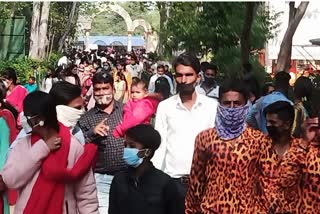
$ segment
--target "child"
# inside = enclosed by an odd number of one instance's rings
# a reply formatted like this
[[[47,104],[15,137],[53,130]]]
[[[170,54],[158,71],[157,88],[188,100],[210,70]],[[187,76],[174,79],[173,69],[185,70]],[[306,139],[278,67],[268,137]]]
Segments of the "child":
[[[123,158],[129,166],[128,170],[116,174],[111,185],[109,199],[109,214],[136,214],[140,213],[159,214],[180,214],[184,213],[184,208],[176,201],[179,197],[178,190],[174,180],[169,176],[163,172],[155,168],[150,160],[160,145],[161,141],[160,135],[151,125],[141,124],[127,130],[125,138],[125,145]]]
[[[159,104],[159,100],[148,96],[148,92],[147,85],[141,80],[139,79],[132,82],[131,89],[131,100],[127,102],[123,109],[124,113],[122,122],[117,126],[113,132],[114,137],[118,138],[119,137],[123,137],[126,130],[136,125],[141,124],[150,124],[151,117],[155,114],[158,104]]]

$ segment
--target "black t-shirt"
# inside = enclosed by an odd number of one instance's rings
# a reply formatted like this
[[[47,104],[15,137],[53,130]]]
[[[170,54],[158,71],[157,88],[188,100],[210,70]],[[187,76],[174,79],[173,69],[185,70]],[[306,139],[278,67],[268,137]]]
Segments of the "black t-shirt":
[[[129,169],[128,171],[117,173],[112,182],[109,197],[109,214],[177,214],[184,213],[184,208],[176,202],[179,197],[178,191],[173,179],[163,172],[155,168],[150,161],[150,168],[137,180],[133,175],[134,169]]]

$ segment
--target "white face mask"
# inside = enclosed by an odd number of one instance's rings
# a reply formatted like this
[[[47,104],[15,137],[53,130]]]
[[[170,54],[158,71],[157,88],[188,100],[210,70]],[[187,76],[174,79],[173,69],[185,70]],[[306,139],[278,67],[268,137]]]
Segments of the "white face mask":
[[[108,105],[112,102],[113,98],[113,95],[111,94],[106,94],[108,95],[104,95],[94,96],[94,98],[97,103],[97,104],[102,105]]]
[[[32,128],[27,121],[27,119],[23,114],[21,117],[21,125],[26,134],[30,134],[32,132]]]
[[[84,114],[84,110],[82,109],[78,109],[74,108],[64,105],[59,105],[57,106],[56,107],[57,117],[58,121],[59,121],[67,127],[73,129],[76,125],[81,116]]]
[[[40,127],[44,126],[44,121],[41,121],[37,124],[32,127],[29,125],[27,117],[24,115],[22,115],[20,119],[21,123],[21,125],[26,134],[30,134],[35,127],[40,126]],[[31,118],[37,117],[35,116]]]

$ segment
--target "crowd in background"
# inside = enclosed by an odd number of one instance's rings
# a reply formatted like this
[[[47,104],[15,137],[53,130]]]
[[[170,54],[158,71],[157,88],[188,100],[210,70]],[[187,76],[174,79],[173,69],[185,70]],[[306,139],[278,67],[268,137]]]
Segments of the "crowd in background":
[[[282,70],[277,73],[272,83],[266,83],[262,87],[252,74],[251,65],[244,65],[245,71],[243,78],[229,77],[219,84],[217,80],[219,68],[211,62],[201,62],[190,53],[184,53],[176,57],[172,63],[151,61],[141,49],[130,54],[99,50],[81,51],[74,50],[59,59],[56,68],[48,68],[48,72],[38,88],[34,77],[30,77],[29,82],[23,86],[18,84],[16,71],[8,67],[0,77],[0,191],[2,195],[0,202],[0,213],[9,213],[7,201],[14,206],[14,213],[35,214],[89,213],[112,214],[143,213],[191,213],[318,213],[320,196],[319,137],[320,94],[308,77],[299,77],[292,88],[289,84],[290,75]],[[294,98],[289,96],[291,90]]]

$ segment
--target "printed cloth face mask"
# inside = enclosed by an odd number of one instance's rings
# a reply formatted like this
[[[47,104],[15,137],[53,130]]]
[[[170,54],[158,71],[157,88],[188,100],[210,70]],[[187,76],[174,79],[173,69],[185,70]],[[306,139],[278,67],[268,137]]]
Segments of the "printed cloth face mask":
[[[240,136],[245,129],[246,127],[246,121],[247,115],[249,111],[249,104],[248,102],[245,106],[234,108],[224,107],[219,104],[217,111],[217,114],[215,122],[215,127],[217,131],[219,137],[223,139],[224,140],[228,140],[233,139]]]

